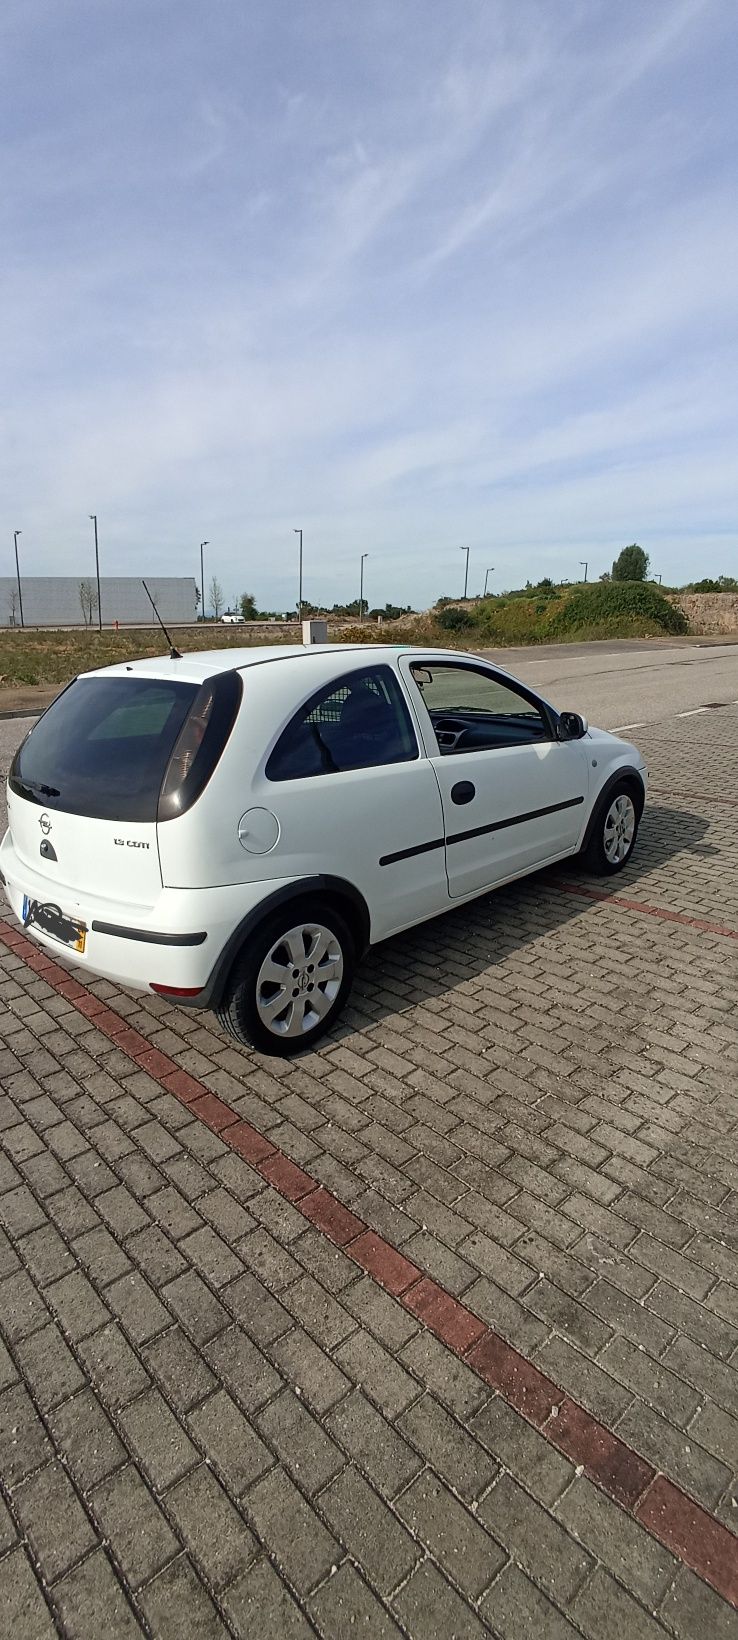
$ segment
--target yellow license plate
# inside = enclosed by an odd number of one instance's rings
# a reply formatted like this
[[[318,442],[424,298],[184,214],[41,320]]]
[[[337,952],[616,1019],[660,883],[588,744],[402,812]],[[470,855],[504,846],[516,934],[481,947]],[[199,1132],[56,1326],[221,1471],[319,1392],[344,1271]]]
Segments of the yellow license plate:
[[[24,895],[22,918],[24,928],[30,932],[35,928],[69,949],[81,954],[85,952],[87,925],[64,914],[59,906],[52,903],[41,902]]]

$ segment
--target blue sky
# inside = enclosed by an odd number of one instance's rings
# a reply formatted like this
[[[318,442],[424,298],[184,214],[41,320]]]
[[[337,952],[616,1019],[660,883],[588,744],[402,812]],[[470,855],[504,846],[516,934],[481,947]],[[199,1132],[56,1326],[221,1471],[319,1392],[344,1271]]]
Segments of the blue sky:
[[[470,588],[517,585],[540,576],[574,577],[583,558],[597,575],[627,541],[639,540],[666,581],[738,570],[736,38],[731,0],[362,0],[5,0],[0,12],[0,135],[2,142],[0,488],[9,573],[13,530],[19,527],[25,572],[89,573],[93,510],[99,513],[102,567],[117,573],[199,573],[199,540],[228,595],[248,588],[264,606],[285,607],[296,599],[296,526],[304,527],[306,596],[331,602],[357,596],[359,555],[365,551],[368,598],[424,604],[463,589],[462,545],[471,547]]]

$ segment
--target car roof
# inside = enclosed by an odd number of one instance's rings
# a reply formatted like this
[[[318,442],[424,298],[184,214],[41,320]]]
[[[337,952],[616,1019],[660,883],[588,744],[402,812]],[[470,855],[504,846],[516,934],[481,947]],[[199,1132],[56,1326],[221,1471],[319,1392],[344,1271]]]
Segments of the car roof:
[[[375,662],[402,654],[430,659],[455,659],[473,661],[476,657],[471,654],[423,646],[356,643],[350,644],[282,645],[265,645],[240,648],[235,647],[189,652],[176,659],[163,655],[119,663],[82,674],[86,677],[103,676],[170,678],[200,684],[217,673],[233,670],[243,670],[255,665],[277,662],[284,663],[313,656],[353,656]]]

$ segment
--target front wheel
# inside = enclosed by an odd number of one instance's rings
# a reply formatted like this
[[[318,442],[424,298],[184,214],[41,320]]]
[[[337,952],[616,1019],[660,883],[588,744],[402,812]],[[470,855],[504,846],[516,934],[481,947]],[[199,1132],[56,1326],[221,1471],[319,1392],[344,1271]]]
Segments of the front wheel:
[[[231,975],[218,1014],[219,1022],[239,1041],[267,1054],[290,1056],[312,1046],[334,1024],[350,992],[355,966],[355,946],[350,930],[339,912],[311,903],[286,908],[265,922],[250,938]]]
[[[632,787],[624,783],[610,792],[600,804],[588,842],[582,852],[581,861],[586,870],[598,875],[614,874],[622,870],[629,860],[635,846],[641,810]]]

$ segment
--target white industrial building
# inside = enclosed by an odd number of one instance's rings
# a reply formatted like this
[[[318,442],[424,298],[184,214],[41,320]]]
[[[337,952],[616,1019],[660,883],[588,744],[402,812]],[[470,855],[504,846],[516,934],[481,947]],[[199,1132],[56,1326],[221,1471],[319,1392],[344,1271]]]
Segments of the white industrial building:
[[[20,590],[15,576],[0,576],[0,626],[48,627],[98,625],[97,586],[94,575],[85,577],[63,576],[21,577]],[[103,628],[157,624],[141,578],[129,576],[105,576],[100,578],[100,611]],[[146,576],[146,581],[165,625],[190,624],[197,620],[196,582],[193,576],[165,577],[153,574]]]

